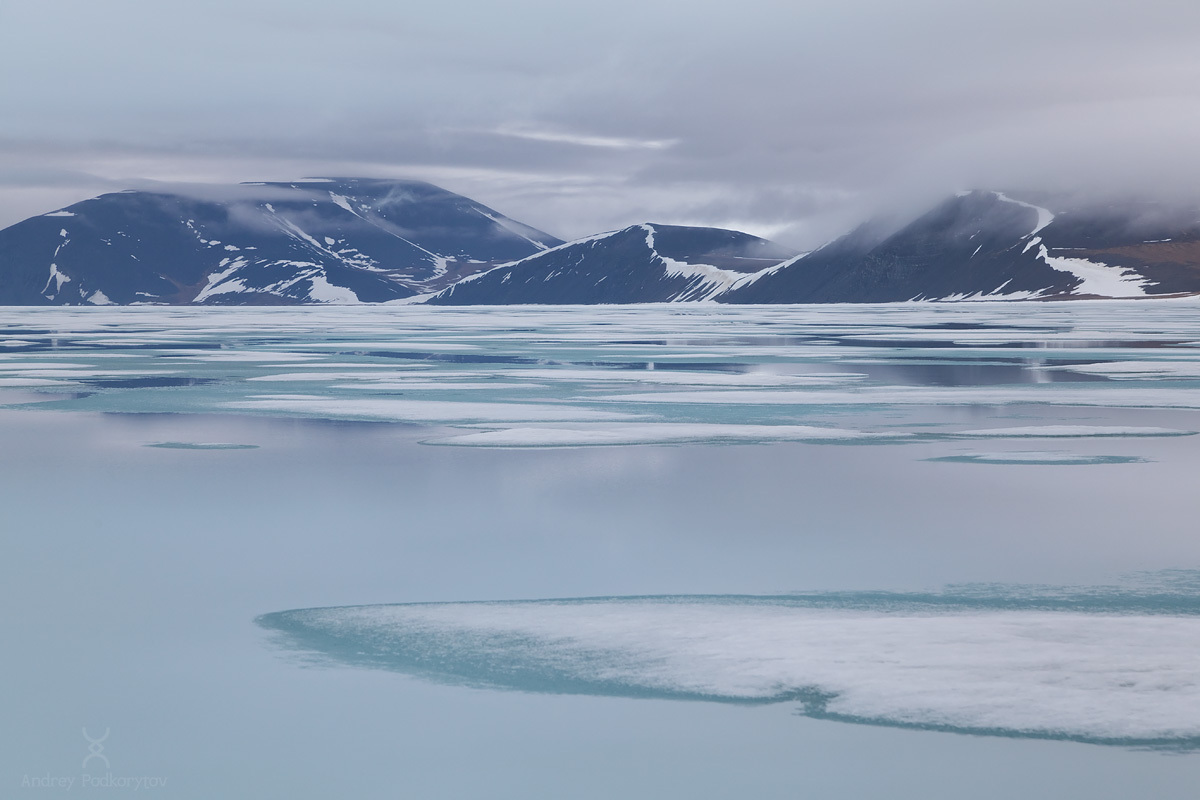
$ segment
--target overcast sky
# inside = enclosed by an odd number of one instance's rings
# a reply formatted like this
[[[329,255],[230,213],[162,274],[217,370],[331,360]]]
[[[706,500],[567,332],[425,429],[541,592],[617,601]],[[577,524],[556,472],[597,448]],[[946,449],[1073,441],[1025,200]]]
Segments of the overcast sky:
[[[917,208],[960,188],[991,187],[1169,194],[1200,188],[1200,5],[1176,0],[953,0],[742,0],[735,2],[648,0],[576,4],[539,0],[324,0],[213,0],[184,4],[127,0],[3,0],[0,4],[0,226],[106,191],[161,181],[232,182],[337,175],[423,178],[476,199],[565,239],[645,220],[737,227],[801,247],[813,245],[878,208]]]

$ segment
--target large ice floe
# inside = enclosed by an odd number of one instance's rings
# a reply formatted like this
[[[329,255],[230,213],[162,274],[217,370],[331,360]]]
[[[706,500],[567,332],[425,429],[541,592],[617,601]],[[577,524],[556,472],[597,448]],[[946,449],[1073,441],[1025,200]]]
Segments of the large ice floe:
[[[1195,575],[1172,587],[1067,589],[1039,587],[964,587],[928,594],[870,592],[801,595],[618,597],[514,602],[437,603],[306,609],[267,614],[258,620],[282,645],[322,663],[389,669],[440,681],[500,689],[751,703],[792,702],[807,716],[842,721],[984,734],[1066,739],[1105,744],[1194,748],[1200,744],[1200,596]]]

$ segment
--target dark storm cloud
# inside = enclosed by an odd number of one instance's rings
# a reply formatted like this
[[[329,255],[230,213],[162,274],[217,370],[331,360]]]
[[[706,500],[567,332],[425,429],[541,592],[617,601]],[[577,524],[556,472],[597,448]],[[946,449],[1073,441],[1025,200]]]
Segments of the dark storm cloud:
[[[979,186],[1161,195],[1186,194],[1200,183],[1200,81],[1200,8],[1171,2],[916,2],[628,2],[568,6],[536,0],[329,4],[267,0],[215,1],[184,9],[156,3],[115,0],[108,3],[9,3],[0,15],[0,106],[0,224],[139,180],[210,182],[292,179],[313,174],[412,177],[431,180],[563,237],[649,220],[737,226],[807,247],[875,209],[918,207],[956,189]]]

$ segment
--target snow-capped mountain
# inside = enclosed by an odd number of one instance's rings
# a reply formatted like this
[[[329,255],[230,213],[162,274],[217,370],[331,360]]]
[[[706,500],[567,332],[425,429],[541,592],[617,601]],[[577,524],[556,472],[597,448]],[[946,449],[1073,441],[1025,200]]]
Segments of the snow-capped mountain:
[[[877,224],[867,224],[826,246],[741,283],[719,297],[722,302],[760,303],[883,302],[929,299],[1017,299],[1063,297],[1136,297],[1200,291],[1200,215],[1191,210],[1140,203],[1068,206],[1057,210],[998,192],[972,192],[956,195],[899,231],[888,234]]]
[[[494,304],[578,304],[668,302],[710,300],[724,293],[751,274],[779,263],[794,254],[772,242],[744,233],[722,229],[652,224],[643,224],[574,241],[464,279],[433,296],[425,302],[449,305]]]
[[[0,304],[130,304],[134,303],[285,304],[320,302],[381,302],[439,290],[468,275],[557,246],[560,240],[508,218],[472,200],[422,182],[346,178],[238,185],[189,194],[141,191],[106,194],[0,230]]]
[[[0,229],[0,305],[95,304],[272,304],[382,302],[404,298],[444,305],[641,303],[713,300],[734,303],[795,303],[1149,296],[1200,292],[1200,211],[1152,203],[1080,204],[998,192],[961,192],[899,230],[875,220],[815,251],[799,255],[758,237],[725,229],[643,224],[566,243],[461,196],[423,182],[342,178],[251,184],[182,192],[130,191],[104,195]]]

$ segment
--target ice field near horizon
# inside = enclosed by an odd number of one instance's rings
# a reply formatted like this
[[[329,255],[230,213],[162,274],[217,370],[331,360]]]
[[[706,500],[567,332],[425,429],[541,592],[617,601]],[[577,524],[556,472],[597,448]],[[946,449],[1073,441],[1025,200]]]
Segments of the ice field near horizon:
[[[0,308],[0,489],[5,521],[0,576],[5,675],[0,796],[325,797],[984,797],[1193,798],[1200,783],[1200,498],[1200,299],[812,306],[133,308]]]

